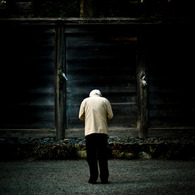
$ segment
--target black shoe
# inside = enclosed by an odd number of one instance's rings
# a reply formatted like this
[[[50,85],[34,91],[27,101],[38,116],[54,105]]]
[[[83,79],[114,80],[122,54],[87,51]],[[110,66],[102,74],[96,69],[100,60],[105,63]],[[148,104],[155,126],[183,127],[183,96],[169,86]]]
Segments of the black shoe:
[[[88,183],[92,184],[96,184],[96,181],[94,180],[89,179]]]
[[[106,180],[105,181],[101,181],[101,184],[109,184],[110,182]]]

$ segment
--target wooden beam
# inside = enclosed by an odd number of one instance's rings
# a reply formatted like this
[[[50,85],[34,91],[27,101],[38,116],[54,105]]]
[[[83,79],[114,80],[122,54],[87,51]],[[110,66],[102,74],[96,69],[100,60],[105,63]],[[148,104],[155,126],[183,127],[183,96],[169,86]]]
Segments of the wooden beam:
[[[138,105],[137,122],[137,127],[139,130],[139,137],[143,139],[146,139],[148,136],[148,91],[148,81],[147,83],[148,77],[148,72],[146,60],[146,50],[145,37],[146,37],[145,33],[143,29],[140,29],[138,33],[137,44],[137,89],[137,101]]]
[[[65,59],[64,44],[64,28],[63,21],[62,23],[59,19],[57,26],[56,27],[55,46],[55,56],[56,60],[55,71],[55,108],[55,112],[56,132],[56,138],[60,140],[63,139],[64,139],[65,135],[65,81],[63,78],[62,73],[65,72],[65,67],[64,63]]]

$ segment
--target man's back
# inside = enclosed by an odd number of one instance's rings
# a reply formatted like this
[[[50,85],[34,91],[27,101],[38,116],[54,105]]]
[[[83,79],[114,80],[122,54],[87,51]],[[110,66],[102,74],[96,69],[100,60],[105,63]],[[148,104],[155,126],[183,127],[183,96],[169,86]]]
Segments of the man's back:
[[[108,134],[107,120],[112,118],[113,116],[112,109],[109,101],[105,98],[101,97],[97,95],[92,95],[94,96],[84,99],[83,102],[81,104],[79,115],[79,117],[81,120],[85,120],[85,136],[86,136],[93,133],[101,133]]]

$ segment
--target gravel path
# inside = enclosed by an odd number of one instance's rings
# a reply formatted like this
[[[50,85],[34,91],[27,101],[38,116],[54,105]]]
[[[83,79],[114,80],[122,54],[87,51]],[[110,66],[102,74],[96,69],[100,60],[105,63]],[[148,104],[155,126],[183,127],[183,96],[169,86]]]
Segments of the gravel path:
[[[178,194],[184,195],[187,194],[191,195],[195,193],[195,162],[191,161],[174,161],[152,160],[109,160],[110,179],[110,184],[100,184],[99,179],[97,184],[87,184],[89,174],[87,162],[84,160],[74,160],[52,161],[36,161],[24,160],[22,161],[16,161],[0,162],[0,195],[16,195],[14,194],[22,195],[42,195],[81,194],[96,194],[107,195],[111,194],[113,195],[117,194],[128,195],[145,195],[149,194],[152,195],[171,194],[169,195]]]

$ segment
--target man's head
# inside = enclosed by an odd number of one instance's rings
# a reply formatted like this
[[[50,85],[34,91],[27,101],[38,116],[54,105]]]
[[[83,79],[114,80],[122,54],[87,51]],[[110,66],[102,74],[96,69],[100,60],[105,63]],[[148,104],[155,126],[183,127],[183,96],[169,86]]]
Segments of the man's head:
[[[89,97],[91,97],[95,95],[102,96],[101,92],[99,91],[101,90],[95,89],[91,91],[89,95]]]

